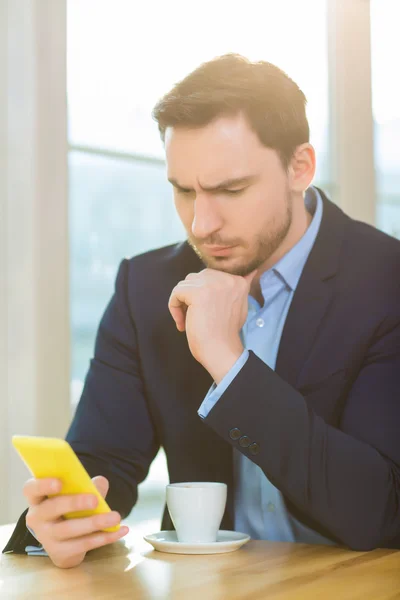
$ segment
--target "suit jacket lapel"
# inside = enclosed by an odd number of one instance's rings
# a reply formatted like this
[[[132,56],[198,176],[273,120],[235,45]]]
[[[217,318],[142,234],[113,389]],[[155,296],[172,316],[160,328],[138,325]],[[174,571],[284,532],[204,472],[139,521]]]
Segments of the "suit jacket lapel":
[[[350,220],[341,210],[328,200],[321,190],[319,191],[323,199],[323,215],[319,232],[296,289],[285,324],[277,357],[276,372],[289,383],[295,387],[302,367],[311,350],[314,341],[331,301],[333,281],[337,271],[342,240],[346,228]]]

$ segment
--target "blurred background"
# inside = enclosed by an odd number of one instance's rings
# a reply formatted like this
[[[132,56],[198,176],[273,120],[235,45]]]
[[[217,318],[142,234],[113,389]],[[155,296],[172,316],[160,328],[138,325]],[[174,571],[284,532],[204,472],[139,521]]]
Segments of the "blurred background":
[[[78,402],[92,352],[97,325],[113,290],[116,271],[122,258],[183,239],[183,230],[175,214],[170,187],[166,180],[163,149],[151,112],[153,105],[172,85],[205,60],[227,52],[238,52],[253,60],[267,60],[281,67],[298,83],[307,96],[312,142],[317,149],[318,167],[316,182],[351,216],[370,223],[391,235],[400,238],[400,81],[398,77],[400,0],[237,0],[204,0],[201,4],[180,0],[154,0],[140,3],[129,0],[0,0],[0,474],[1,480],[0,523],[15,521],[25,505],[20,491],[27,473],[10,447],[12,433],[63,436]],[[161,450],[139,492],[139,502],[127,520],[145,532],[158,530],[167,480],[165,457]]]

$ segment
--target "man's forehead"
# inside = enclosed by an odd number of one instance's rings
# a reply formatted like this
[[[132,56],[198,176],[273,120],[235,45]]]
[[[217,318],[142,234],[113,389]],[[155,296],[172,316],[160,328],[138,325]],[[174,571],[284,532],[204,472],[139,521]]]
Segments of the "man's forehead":
[[[265,148],[258,137],[257,133],[244,121],[240,119],[219,118],[203,126],[190,127],[181,125],[167,128],[165,134],[165,149],[167,156],[171,159],[177,158],[182,159],[182,155],[187,156],[193,156],[211,154],[215,161],[219,157],[225,161],[229,155],[233,160],[236,155],[240,161],[249,153],[256,154]]]
[[[199,147],[192,151],[177,153],[167,153],[166,158],[167,174],[169,180],[177,181],[181,184],[188,181],[192,184],[198,180],[204,187],[217,185],[226,180],[245,178],[258,172],[258,165],[249,156],[243,155],[239,155],[233,152],[226,153],[202,151]]]
[[[167,138],[165,148],[168,179],[179,183],[179,187],[186,188],[191,188],[198,183],[205,187],[217,187],[226,180],[237,179],[254,176],[269,168],[268,164],[271,160],[271,155],[277,152],[261,144],[258,138],[248,143],[236,140],[227,141],[224,136],[215,135],[197,134],[196,130],[183,130],[173,132],[171,127],[171,132]]]

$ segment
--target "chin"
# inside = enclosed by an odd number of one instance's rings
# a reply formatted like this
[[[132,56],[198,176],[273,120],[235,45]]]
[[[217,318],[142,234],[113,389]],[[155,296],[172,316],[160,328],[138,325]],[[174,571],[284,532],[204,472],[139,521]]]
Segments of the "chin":
[[[247,275],[253,271],[255,267],[247,262],[241,262],[237,260],[227,258],[223,258],[217,259],[214,257],[210,259],[204,259],[205,264],[208,268],[225,272],[229,274],[243,276]]]

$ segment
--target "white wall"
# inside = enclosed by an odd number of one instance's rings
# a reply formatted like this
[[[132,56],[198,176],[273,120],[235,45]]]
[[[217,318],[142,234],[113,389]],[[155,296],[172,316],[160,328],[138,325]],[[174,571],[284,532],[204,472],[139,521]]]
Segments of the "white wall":
[[[65,0],[0,0],[0,73],[1,89],[7,92],[0,94],[0,321],[0,490],[0,523],[14,521],[25,506],[21,490],[28,473],[10,444],[12,434],[64,436],[70,418],[69,385],[69,329],[67,173],[65,29]]]

